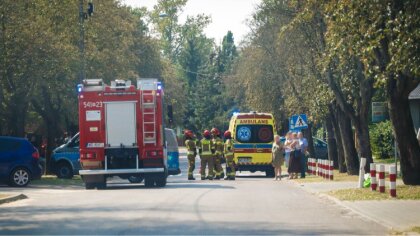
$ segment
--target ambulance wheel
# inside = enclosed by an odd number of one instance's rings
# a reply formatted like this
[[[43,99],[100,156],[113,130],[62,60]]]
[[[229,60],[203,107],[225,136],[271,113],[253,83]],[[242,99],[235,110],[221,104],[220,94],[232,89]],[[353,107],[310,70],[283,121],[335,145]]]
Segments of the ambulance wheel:
[[[141,183],[143,181],[143,177],[137,176],[130,176],[128,179],[130,183]]]
[[[161,178],[157,178],[155,182],[156,182],[156,186],[159,187],[165,187],[167,182],[167,181],[166,177],[159,177]]]
[[[145,187],[149,188],[154,187],[155,181],[153,178],[147,177],[144,179]]]
[[[265,171],[266,175],[266,177],[274,177],[275,175],[274,168],[269,168],[271,169],[268,169]]]

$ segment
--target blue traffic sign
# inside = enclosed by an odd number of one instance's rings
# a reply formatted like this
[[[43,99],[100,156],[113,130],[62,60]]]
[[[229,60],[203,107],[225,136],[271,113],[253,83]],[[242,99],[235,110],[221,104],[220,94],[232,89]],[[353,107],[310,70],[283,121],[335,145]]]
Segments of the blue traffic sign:
[[[293,115],[289,120],[289,130],[295,132],[300,131],[303,129],[309,128],[308,127],[307,117],[306,114],[301,114],[299,115]]]

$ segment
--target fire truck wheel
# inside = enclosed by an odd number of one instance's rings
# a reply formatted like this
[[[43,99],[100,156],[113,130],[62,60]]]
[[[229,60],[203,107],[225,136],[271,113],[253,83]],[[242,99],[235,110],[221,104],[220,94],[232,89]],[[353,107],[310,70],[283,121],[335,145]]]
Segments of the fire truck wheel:
[[[154,179],[150,177],[146,177],[144,181],[145,183],[145,187],[150,188],[154,186],[155,181]]]
[[[89,190],[92,189],[93,189],[97,186],[93,183],[85,183],[85,189]]]
[[[105,180],[104,182],[100,183],[97,183],[96,185],[97,189],[106,189],[107,185]]]
[[[57,169],[57,177],[59,178],[66,179],[70,179],[74,176],[72,168],[69,164],[65,162],[62,162],[58,164]]]
[[[166,177],[160,177],[156,179],[156,186],[159,187],[165,187],[167,182],[167,181]]]
[[[137,176],[130,176],[128,179],[130,183],[141,183],[143,181],[143,177]]]

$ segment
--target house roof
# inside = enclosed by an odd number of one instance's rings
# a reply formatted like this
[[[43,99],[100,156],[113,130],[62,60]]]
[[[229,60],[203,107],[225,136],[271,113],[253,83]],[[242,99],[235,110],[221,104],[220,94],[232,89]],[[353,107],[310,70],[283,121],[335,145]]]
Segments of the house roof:
[[[415,100],[420,99],[420,83],[409,95],[409,100]]]

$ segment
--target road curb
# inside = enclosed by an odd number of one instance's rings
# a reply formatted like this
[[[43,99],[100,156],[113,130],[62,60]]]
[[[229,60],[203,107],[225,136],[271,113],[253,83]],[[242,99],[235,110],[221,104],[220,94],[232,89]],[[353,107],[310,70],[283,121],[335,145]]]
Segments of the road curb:
[[[332,201],[338,205],[362,217],[379,224],[389,229],[390,230],[400,230],[402,229],[397,229],[395,228],[383,221],[367,215],[360,211],[347,205],[340,200],[325,193],[316,193],[318,196],[326,198]]]
[[[0,205],[3,204],[12,202],[20,200],[27,199],[28,197],[26,195],[22,194],[16,194],[8,197],[2,198],[0,198]]]
[[[292,182],[300,187],[305,191],[309,193],[314,194],[322,198],[324,198],[333,202],[339,206],[344,208],[368,220],[372,221],[385,227],[390,230],[401,230],[403,229],[398,229],[393,227],[387,223],[379,219],[369,216],[362,212],[347,205],[342,201],[332,196],[327,194],[328,193],[318,192],[308,191],[308,190],[302,187],[302,183],[298,183],[294,181],[292,181]]]

